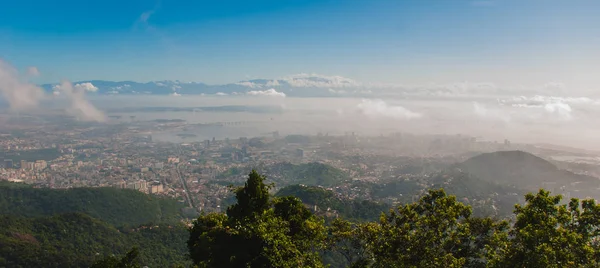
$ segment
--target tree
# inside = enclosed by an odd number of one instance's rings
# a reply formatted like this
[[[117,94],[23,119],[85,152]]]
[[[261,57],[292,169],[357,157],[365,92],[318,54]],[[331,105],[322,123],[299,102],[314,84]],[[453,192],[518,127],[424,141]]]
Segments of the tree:
[[[359,234],[366,242],[366,246],[372,256],[373,262],[372,267],[476,267],[485,261],[487,253],[485,249],[487,245],[492,243],[505,226],[486,219],[470,219],[471,208],[457,201],[455,196],[448,196],[444,191],[440,190],[431,190],[416,203],[401,206],[387,214],[382,215],[379,223],[369,223],[359,226]]]
[[[228,208],[226,214],[213,213],[199,216],[190,230],[190,237],[188,241],[188,247],[193,263],[201,267],[323,267],[317,251],[323,245],[322,241],[325,237],[325,228],[322,220],[317,219],[297,198],[289,197],[272,200],[269,192],[270,186],[264,183],[265,177],[252,170],[245,185],[234,190],[237,202]]]
[[[138,248],[132,248],[128,253],[120,259],[114,256],[111,256],[98,261],[91,266],[91,268],[141,268],[139,260],[139,252]]]
[[[581,202],[577,199],[573,199],[567,204],[560,205],[561,195],[553,196],[549,192],[542,189],[535,195],[531,193],[526,195],[526,202],[525,206],[515,205],[516,221],[510,233],[511,238],[503,252],[490,264],[497,267],[597,267],[599,262],[597,245],[600,222],[600,207],[592,200],[585,200]]]
[[[238,202],[227,209],[227,215],[230,219],[238,221],[251,220],[269,208],[270,197],[269,190],[272,186],[264,184],[265,177],[260,175],[254,170],[252,170],[247,181],[243,187],[239,187],[234,190],[237,201]]]
[[[343,261],[339,264],[345,267],[366,267],[370,262],[370,257],[367,251],[366,243],[364,239],[364,236],[359,233],[360,229],[357,228],[357,225],[345,220],[337,218],[332,222],[328,228],[329,236],[327,240],[327,249],[329,254],[336,254],[341,256]]]

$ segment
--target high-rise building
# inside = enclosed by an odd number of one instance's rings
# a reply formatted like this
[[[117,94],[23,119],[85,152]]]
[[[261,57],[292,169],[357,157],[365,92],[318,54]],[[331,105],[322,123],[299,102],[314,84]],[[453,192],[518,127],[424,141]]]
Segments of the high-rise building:
[[[47,166],[47,162],[44,160],[38,160],[34,163],[33,168],[33,169],[38,170],[42,170],[46,168]]]
[[[13,168],[13,160],[11,159],[4,159],[4,168]]]

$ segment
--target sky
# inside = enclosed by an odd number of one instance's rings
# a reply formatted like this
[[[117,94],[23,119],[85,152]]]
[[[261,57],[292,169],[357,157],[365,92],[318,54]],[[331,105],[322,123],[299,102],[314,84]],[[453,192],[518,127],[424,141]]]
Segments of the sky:
[[[502,84],[541,84],[553,82],[564,83],[575,89],[600,90],[600,15],[600,1],[590,0],[302,0],[142,1],[137,0],[69,1],[32,1],[4,1],[0,6],[0,58],[22,70],[35,65],[40,73],[35,82],[46,83],[67,79],[72,81],[91,80],[139,81],[176,80],[222,84],[257,78],[276,78],[298,73],[315,73],[348,77],[364,82],[397,83],[403,84],[472,81]]]

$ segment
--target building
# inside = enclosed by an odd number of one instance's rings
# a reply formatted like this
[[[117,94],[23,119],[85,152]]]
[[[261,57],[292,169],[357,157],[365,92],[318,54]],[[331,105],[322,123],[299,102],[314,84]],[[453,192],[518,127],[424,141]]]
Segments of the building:
[[[163,169],[164,165],[162,162],[157,162],[159,163],[154,163],[154,169],[159,169],[157,170]]]
[[[13,160],[11,159],[4,159],[4,168],[13,168]]]
[[[140,191],[141,192],[147,192],[148,188],[147,182],[144,180],[139,180],[133,182],[127,183],[126,188]]]
[[[154,194],[158,193],[162,193],[164,190],[164,188],[162,184],[160,183],[155,183],[157,182],[153,183],[149,186],[149,193]]]
[[[42,170],[46,168],[47,166],[47,162],[44,160],[38,160],[34,163],[33,168],[33,169],[38,170]]]

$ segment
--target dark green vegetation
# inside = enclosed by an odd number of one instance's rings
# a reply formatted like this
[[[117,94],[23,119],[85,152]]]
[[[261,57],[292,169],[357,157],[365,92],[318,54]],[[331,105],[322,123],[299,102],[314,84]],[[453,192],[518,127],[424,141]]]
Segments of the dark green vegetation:
[[[268,184],[265,177],[252,170],[243,185],[234,189],[234,194],[226,213],[202,214],[189,230],[178,224],[180,204],[172,200],[160,199],[136,192],[112,189],[84,189],[62,190],[36,189],[20,184],[0,183],[0,267],[144,267],[167,267],[174,265],[211,267],[399,267],[600,267],[600,206],[593,200],[564,200],[544,190],[527,194],[521,203],[524,192],[511,185],[515,180],[504,181],[497,178],[513,170],[508,163],[505,169],[491,167],[498,177],[481,178],[474,173],[455,165],[422,177],[419,170],[411,175],[386,178],[383,183],[351,182],[351,189],[364,190],[353,200],[342,198],[333,191],[318,186],[294,185],[284,187],[272,196],[273,184]],[[322,181],[309,176],[324,176],[338,182],[346,181],[348,177],[343,172],[323,164],[314,163],[302,165],[281,164],[267,168],[280,177],[268,178],[278,183],[283,177],[318,183]],[[393,205],[366,201],[361,198],[384,199],[397,196],[408,197]],[[121,217],[107,210],[116,206]],[[511,221],[499,220],[508,214],[513,217]],[[244,174],[242,170],[232,170],[232,174]],[[543,160],[531,165],[544,166]],[[496,211],[485,210],[496,206]]]
[[[0,214],[29,217],[35,217],[50,216],[63,213],[80,212],[118,227],[165,222],[174,222],[181,219],[180,212],[183,205],[175,200],[162,198],[145,194],[135,190],[108,188],[77,188],[62,190],[42,188],[22,187],[16,187],[20,184],[6,184],[0,184]]]
[[[297,184],[301,184],[315,186],[321,186],[328,187],[336,185],[349,178],[347,174],[338,169],[326,164],[315,162],[297,165],[287,163],[282,163],[271,166],[267,168],[265,173],[269,174],[269,178],[274,181],[283,180]]]
[[[347,219],[361,222],[378,219],[381,213],[390,209],[389,205],[366,200],[347,200],[337,196],[331,191],[320,187],[312,186],[293,185],[281,189],[276,193],[275,197],[282,197],[291,196],[299,198],[305,204],[314,209],[317,206],[317,215],[338,216]]]
[[[0,186],[0,250],[0,267],[88,267],[96,261],[108,256],[124,254],[133,247],[140,247],[137,259],[142,263],[151,264],[155,267],[168,267],[172,264],[187,264],[185,241],[189,235],[187,229],[180,221],[180,210],[182,206],[177,201],[150,196],[136,191],[107,188],[81,188],[65,190],[38,189],[22,184],[2,182]]]
[[[229,207],[226,214],[213,213],[199,217],[190,231],[190,237],[188,244],[190,255],[194,263],[200,267],[323,267],[318,251],[324,245],[320,242],[325,238],[325,228],[322,221],[313,215],[297,198],[287,197],[272,199],[269,193],[269,186],[264,183],[264,177],[253,171],[250,175],[244,187],[240,187],[235,190],[237,203]]]
[[[185,243],[188,233],[185,227],[180,224],[153,226],[145,226],[130,230],[119,230],[111,225],[81,213],[66,213],[50,217],[28,218],[4,215],[0,217],[0,262],[0,267],[87,267],[106,256],[111,256],[115,254],[123,254],[133,247],[140,246],[139,258],[142,263],[154,264],[155,267],[167,267],[172,264],[187,264]]]
[[[597,241],[600,237],[600,206],[593,200],[572,199],[568,204],[561,205],[561,196],[553,196],[541,189],[537,194],[526,194],[526,204],[515,206],[516,221],[512,223],[487,217],[472,217],[472,208],[458,201],[455,196],[447,195],[444,190],[430,190],[416,202],[398,206],[381,216],[378,222],[356,223],[338,219],[328,225],[311,213],[298,198],[286,196],[272,197],[269,193],[270,186],[264,183],[265,178],[253,170],[244,186],[235,190],[237,202],[229,207],[226,214],[213,213],[200,216],[190,231],[188,249],[193,262],[200,267],[324,267],[324,259],[333,267],[597,267],[600,263],[600,246]],[[279,195],[294,194],[313,202],[320,201],[333,204],[338,201],[331,193],[317,188],[295,186],[282,189]]]

